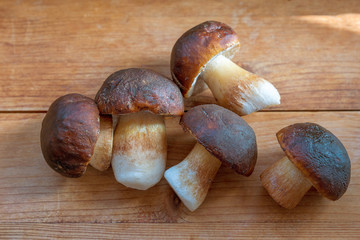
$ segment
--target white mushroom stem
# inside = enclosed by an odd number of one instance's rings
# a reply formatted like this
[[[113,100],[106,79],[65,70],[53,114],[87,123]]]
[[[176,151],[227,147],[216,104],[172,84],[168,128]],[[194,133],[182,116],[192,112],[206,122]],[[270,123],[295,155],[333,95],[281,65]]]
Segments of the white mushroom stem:
[[[202,72],[201,77],[204,80],[211,90],[215,98],[219,104],[235,112],[240,115],[245,115],[271,106],[280,104],[280,96],[276,88],[268,81],[256,75],[245,70],[224,56],[220,54],[210,61],[206,66],[205,70]]]
[[[203,202],[221,164],[220,160],[219,160],[208,152],[201,144],[197,143],[192,150],[184,160],[178,164],[166,170],[164,176],[183,203],[191,211],[196,210]]]
[[[300,201],[306,193],[311,188],[312,184],[303,174],[287,157],[283,157],[282,159],[276,162],[268,168],[262,173],[260,177],[262,184],[267,191],[274,200],[280,205],[285,208],[290,209],[295,207]]]
[[[114,142],[112,162],[112,167],[117,181],[128,187],[141,190],[145,190],[153,186],[161,180],[165,169],[167,154],[166,129],[163,117],[147,112],[139,112],[120,116],[114,134]]]
[[[94,152],[90,160],[90,165],[100,171],[104,171],[109,168],[111,162],[113,142],[113,128],[112,117],[110,116],[100,116],[100,131],[98,139],[95,145]]]

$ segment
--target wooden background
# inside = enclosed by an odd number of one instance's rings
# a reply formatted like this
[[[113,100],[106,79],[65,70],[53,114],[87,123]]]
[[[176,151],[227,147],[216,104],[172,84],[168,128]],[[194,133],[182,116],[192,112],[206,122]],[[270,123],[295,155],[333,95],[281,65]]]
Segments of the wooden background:
[[[193,0],[171,1],[76,1],[72,0],[54,1],[26,1],[0,0],[0,223],[0,238],[94,238],[184,239],[213,238],[259,238],[360,239],[360,4],[358,0],[341,1],[283,0],[221,1]],[[225,168],[221,168],[203,205],[196,212],[189,212],[179,200],[164,179],[149,191],[139,191],[126,188],[116,182],[111,169],[101,173],[90,167],[84,177],[77,179],[67,179],[57,174],[47,166],[40,151],[39,136],[42,119],[51,102],[61,95],[74,92],[93,97],[106,77],[116,70],[131,67],[144,67],[158,71],[170,77],[169,60],[172,46],[182,33],[193,26],[207,20],[223,21],[233,27],[242,41],[242,48],[233,61],[271,81],[282,95],[282,104],[277,107],[249,115],[244,118],[256,131],[259,152],[258,163],[251,177],[242,177]],[[260,172],[284,155],[274,136],[278,130],[292,123],[305,121],[316,122],[332,131],[345,145],[352,161],[352,177],[348,191],[339,201],[333,202],[323,198],[312,188],[294,210],[287,210],[280,207],[269,197],[259,181]],[[168,167],[178,163],[188,154],[195,142],[178,125],[178,118],[166,119],[168,138]],[[186,107],[215,102],[210,91],[205,92],[186,101]]]

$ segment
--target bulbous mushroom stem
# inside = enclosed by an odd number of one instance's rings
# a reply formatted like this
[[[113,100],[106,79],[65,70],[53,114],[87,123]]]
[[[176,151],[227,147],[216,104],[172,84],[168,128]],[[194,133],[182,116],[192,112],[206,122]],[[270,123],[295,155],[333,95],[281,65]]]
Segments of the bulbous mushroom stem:
[[[115,130],[112,163],[112,167],[117,181],[128,187],[140,190],[145,190],[153,186],[161,180],[165,169],[167,154],[166,129],[163,117],[147,112],[139,112],[120,116]]]
[[[276,88],[268,81],[258,76],[243,69],[239,66],[223,55],[220,54],[213,58],[206,66],[200,77],[204,80],[211,90],[215,98],[220,105],[233,111],[240,115],[246,115],[267,107],[280,104],[280,96]]]
[[[89,164],[99,171],[104,171],[109,168],[111,162],[113,142],[113,128],[112,117],[110,116],[100,116],[100,131],[98,139],[95,145],[93,156],[91,158]]]
[[[184,160],[178,164],[166,170],[164,176],[178,196],[189,210],[192,211],[196,210],[202,203],[204,201],[212,182],[216,175],[221,164],[221,161],[209,153],[201,144],[197,143],[192,150]]]
[[[268,192],[273,199],[280,205],[285,208],[290,209],[294,208],[300,201],[306,193],[311,188],[312,184],[294,164],[285,156],[280,160],[276,162],[264,171],[260,176],[261,181],[263,186]]]

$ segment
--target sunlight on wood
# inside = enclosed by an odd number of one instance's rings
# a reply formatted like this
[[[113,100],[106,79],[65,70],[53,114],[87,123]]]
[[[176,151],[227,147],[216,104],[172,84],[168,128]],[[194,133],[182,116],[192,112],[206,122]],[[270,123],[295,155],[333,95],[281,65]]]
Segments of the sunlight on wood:
[[[344,30],[360,34],[360,14],[350,13],[346,14],[342,14],[334,16],[320,15],[316,15],[296,16],[292,18],[310,23],[317,24],[331,28],[342,30]]]

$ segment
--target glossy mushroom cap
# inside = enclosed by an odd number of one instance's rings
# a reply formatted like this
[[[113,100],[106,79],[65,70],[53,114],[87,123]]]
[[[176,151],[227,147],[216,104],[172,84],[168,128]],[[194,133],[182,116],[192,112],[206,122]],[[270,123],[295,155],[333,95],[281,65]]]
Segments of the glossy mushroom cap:
[[[285,152],[288,158],[312,183],[315,188],[324,196],[332,200],[338,200],[346,191],[350,181],[350,174],[351,166],[349,157],[345,148],[338,138],[326,129],[314,123],[298,123],[281,129],[276,135],[281,147]]]
[[[160,115],[182,115],[184,111],[184,105],[181,93],[178,87],[171,80],[157,73],[150,70],[137,68],[131,68],[118,71],[110,75],[104,82],[97,94],[95,100],[102,114],[124,114],[142,111],[148,111]]]
[[[191,109],[181,118],[180,123],[184,129],[192,134],[200,144],[204,146],[206,150],[220,160],[224,165],[232,168],[241,175],[250,176],[254,169],[257,158],[257,147],[255,134],[252,128],[239,116],[231,111],[217,105],[210,104],[208,105],[201,105]]]
[[[204,69],[206,64],[214,57],[219,54],[222,54],[231,59],[235,52],[239,50],[240,46],[240,43],[237,35],[231,27],[223,23],[214,21],[207,21],[196,26],[184,33],[177,41],[172,49],[171,58],[171,72],[174,80],[182,90],[183,95],[190,98],[198,77]]]
[[[99,111],[94,101],[87,97],[77,94],[69,94],[59,98],[52,103],[42,123],[41,136],[41,147],[44,158],[51,168],[57,172],[67,177],[79,177],[83,175],[94,152],[95,145],[97,141],[100,132]]]

